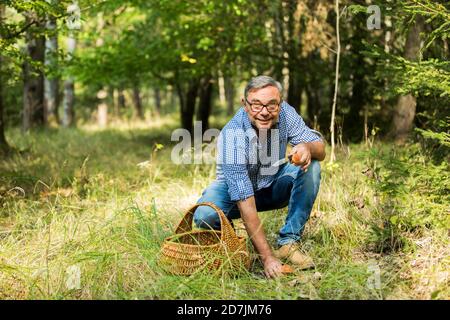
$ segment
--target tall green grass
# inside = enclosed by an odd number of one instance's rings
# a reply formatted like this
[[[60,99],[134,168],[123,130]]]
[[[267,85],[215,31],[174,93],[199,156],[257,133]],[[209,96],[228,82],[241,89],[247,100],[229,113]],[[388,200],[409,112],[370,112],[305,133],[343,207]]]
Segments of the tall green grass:
[[[275,280],[264,279],[260,262],[255,260],[249,273],[216,275],[201,273],[188,277],[169,275],[157,264],[158,251],[164,238],[171,235],[186,209],[196,202],[202,191],[215,177],[214,165],[174,165],[170,160],[171,145],[170,134],[176,123],[170,119],[163,119],[152,126],[130,124],[102,130],[91,127],[37,131],[24,135],[17,130],[8,130],[8,140],[22,152],[0,161],[0,299],[311,299],[446,299],[450,298],[448,222],[448,165],[428,163],[415,145],[402,149],[386,144],[376,144],[371,148],[358,144],[339,149],[338,160],[334,165],[322,163],[322,182],[320,192],[304,234],[302,246],[315,259],[316,270],[301,271]],[[270,243],[275,244],[277,231],[282,226],[286,213],[285,209],[261,213]],[[80,289],[67,286],[68,270],[73,266],[81,271]],[[379,287],[374,279],[379,273]]]

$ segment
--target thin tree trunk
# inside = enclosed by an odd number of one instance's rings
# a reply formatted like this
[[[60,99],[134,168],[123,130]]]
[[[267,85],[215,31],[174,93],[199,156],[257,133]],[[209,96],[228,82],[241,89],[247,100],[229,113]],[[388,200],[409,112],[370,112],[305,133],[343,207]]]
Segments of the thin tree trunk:
[[[115,116],[118,120],[120,117],[120,111],[118,101],[118,90],[116,88],[112,88],[113,92],[112,94],[112,98],[113,102],[112,103],[114,111]]]
[[[0,53],[0,155],[3,154],[7,154],[10,149],[5,136],[5,131],[4,110],[3,87],[3,78],[2,61],[2,57]],[[5,9],[4,5],[0,5],[0,24],[3,23],[3,20]]]
[[[6,140],[5,133],[4,111],[3,87],[2,66],[2,57],[0,54],[0,154],[4,154],[8,152],[9,148],[9,146]],[[2,12],[1,13],[2,8],[0,6],[0,16]]]
[[[290,105],[294,107],[296,111],[300,114],[302,90],[301,84],[298,78],[299,78],[300,75],[298,73],[299,68],[296,67],[292,65],[289,69],[289,83],[288,96],[287,100]]]
[[[446,39],[444,40],[443,38],[443,50],[444,56],[448,57],[449,55],[450,57],[450,52],[448,42],[448,40]]]
[[[295,25],[295,18],[294,16],[297,9],[297,0],[288,0],[285,7],[287,20],[283,19],[283,23],[287,24],[285,28],[287,32],[286,49],[288,58],[286,66],[288,70],[289,78],[287,96],[288,103],[294,107],[299,114],[300,114],[302,92],[304,86],[303,81],[304,75],[300,73],[303,72],[300,61],[301,57],[300,58],[301,49],[299,41],[300,39],[300,35],[296,34]]]
[[[356,140],[360,141],[360,131],[363,120],[360,112],[364,110],[365,101],[364,96],[364,92],[366,88],[364,81],[364,73],[357,68],[353,75],[352,86],[352,95],[349,101],[350,106],[350,110],[347,116],[346,123],[346,132],[349,138],[354,138],[351,140]],[[355,59],[356,65],[363,65],[364,61],[363,56],[358,53],[358,57]]]
[[[142,101],[140,93],[140,90],[138,85],[133,85],[132,92],[133,90],[133,98],[134,104],[136,111],[136,113],[139,119],[144,120],[144,115]]]
[[[319,87],[314,85],[314,82],[312,82],[312,85],[308,85],[305,91],[306,92],[307,104],[307,116],[309,121],[312,122],[319,117],[321,110],[320,91],[319,93],[320,88]]]
[[[41,70],[35,70],[30,63],[26,61],[23,66],[23,76],[24,80],[23,95],[23,116],[22,129],[26,131],[30,129],[33,125],[42,125],[44,122],[44,78]],[[40,36],[36,38],[31,32],[27,32],[26,41],[27,39],[27,52],[31,60],[37,62],[44,63],[45,38]],[[32,19],[31,17],[27,17],[27,20]]]
[[[191,133],[193,133],[193,118],[195,111],[196,100],[198,94],[199,80],[192,80],[189,84],[186,93],[184,91],[181,86],[182,85],[177,84],[177,90],[180,101],[180,108],[181,124],[182,128],[186,129]]]
[[[336,52],[337,54],[336,58],[335,77],[335,82],[333,102],[332,109],[331,121],[330,125],[331,139],[331,147],[330,158],[329,162],[332,163],[336,160],[335,151],[335,120],[336,108],[338,88],[339,75],[340,53],[341,51],[339,25],[340,15],[339,4],[339,0],[335,0],[336,25],[336,36],[337,48]]]
[[[364,120],[363,135],[364,137],[365,145],[368,146],[368,107],[366,106],[364,106]]]
[[[235,91],[232,77],[227,75],[224,79],[224,90],[226,99],[227,107],[227,115],[232,115],[234,112],[234,105]]]
[[[70,76],[64,81],[63,104],[63,116],[62,123],[64,127],[68,127],[74,124],[74,112],[75,94],[74,85],[74,81],[72,76]],[[67,41],[67,48],[69,59],[71,59],[75,52],[76,46],[76,40],[74,34],[69,34]]]
[[[170,107],[169,109],[176,105],[176,97],[178,96],[179,100],[180,98],[178,91],[178,88],[176,88],[170,87],[169,93],[168,93],[170,98],[169,99],[170,103]],[[179,101],[180,105],[182,105],[181,101]]]
[[[63,116],[62,123],[64,127],[68,127],[72,125],[73,125],[74,119],[74,107],[75,97],[74,82],[72,78],[70,78],[64,81],[63,98]]]
[[[100,128],[106,127],[108,122],[108,107],[106,99],[107,97],[107,92],[104,86],[101,86],[100,90],[97,93],[98,104],[97,105],[97,123]],[[104,41],[102,33],[105,25],[104,17],[101,11],[97,17],[97,25],[96,29],[99,36],[96,40],[96,47],[101,47],[104,45]]]
[[[123,87],[119,87],[118,90],[118,99],[117,103],[118,105],[118,109],[121,110],[126,108],[126,103],[124,94],[123,89]]]
[[[2,62],[2,58],[0,55],[0,155],[3,154],[7,153],[9,149],[9,146],[6,140],[5,133],[4,110],[3,89],[2,69],[1,71]]]
[[[159,87],[155,87],[154,90],[154,94],[155,108],[156,114],[157,116],[161,115],[161,96],[160,89]]]
[[[108,107],[107,100],[108,94],[106,89],[104,88],[103,88],[97,92],[97,97],[98,101],[97,108],[97,123],[100,128],[104,128],[107,126],[108,122]]]
[[[222,72],[219,70],[218,75],[218,79],[219,97],[220,105],[225,106],[227,101],[226,102],[225,84],[225,80]]]
[[[284,55],[288,51],[286,47],[289,43],[288,44],[289,39],[286,39],[285,29],[284,14],[283,6],[285,5],[280,1],[273,5],[277,6],[276,7],[274,13],[274,27],[272,33],[274,51]],[[285,62],[282,58],[276,63],[278,64],[275,68],[275,73],[274,75],[277,79],[281,79],[283,67],[285,67]],[[299,52],[296,53],[299,54]]]
[[[57,125],[58,121],[57,108],[58,110],[58,100],[59,82],[57,78],[53,76],[46,74],[44,81],[44,116],[45,124],[52,127]],[[52,33],[45,41],[45,64],[47,68],[55,67],[57,60],[58,42],[56,33],[54,33],[56,28],[56,19],[52,17],[47,20],[46,28]],[[51,0],[46,1],[51,2]]]
[[[416,111],[416,98],[411,93],[399,97],[394,111],[392,127],[390,134],[398,143],[404,143],[411,132]],[[420,46],[420,33],[423,28],[423,21],[421,17],[417,15],[415,23],[409,31],[408,34],[405,45],[405,50],[404,57],[409,60],[414,61],[419,58]]]
[[[209,128],[209,118],[212,108],[212,101],[213,83],[210,78],[206,78],[203,82],[200,91],[200,96],[197,120],[201,121],[202,125],[202,134]]]
[[[115,118],[116,117],[118,117],[117,110],[117,108],[115,96],[115,90],[113,86],[108,86],[108,104],[111,105],[111,109],[113,110]]]
[[[349,138],[350,141],[359,142],[365,139],[364,129],[360,129],[364,127],[364,124],[367,119],[366,107],[367,99],[366,99],[368,87],[369,87],[365,78],[367,71],[366,69],[361,67],[365,65],[365,57],[363,53],[365,48],[364,41],[367,38],[368,34],[359,32],[355,32],[349,39],[349,44],[355,57],[351,62],[349,69],[351,71],[352,79],[351,81],[352,85],[351,98],[348,100],[350,109],[345,118],[346,126],[343,128],[345,136]],[[354,16],[354,28],[359,29],[366,28],[367,20],[366,22],[367,17],[361,16]]]

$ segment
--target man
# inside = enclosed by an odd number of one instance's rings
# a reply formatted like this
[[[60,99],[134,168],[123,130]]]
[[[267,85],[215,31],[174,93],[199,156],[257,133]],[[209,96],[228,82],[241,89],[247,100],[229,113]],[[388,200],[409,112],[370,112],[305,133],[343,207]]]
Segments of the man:
[[[279,259],[286,259],[300,268],[308,268],[313,266],[312,259],[299,251],[296,244],[301,238],[304,226],[308,219],[318,192],[320,181],[320,162],[325,158],[325,146],[320,137],[307,127],[302,119],[290,105],[282,101],[282,88],[280,83],[267,76],[259,76],[252,79],[246,87],[242,101],[243,106],[222,130],[218,139],[217,160],[217,179],[205,189],[198,202],[211,202],[220,207],[229,219],[242,218],[248,234],[263,263],[265,275],[271,279],[280,275],[282,265]],[[287,204],[288,212],[284,226],[280,230],[277,242],[279,249],[274,252],[270,248],[257,212],[284,208]],[[210,207],[200,206],[194,214],[194,221],[198,227],[220,229],[220,223],[218,215]],[[296,163],[284,163],[280,165],[278,161],[285,158],[287,143],[293,146],[289,156],[296,156]]]

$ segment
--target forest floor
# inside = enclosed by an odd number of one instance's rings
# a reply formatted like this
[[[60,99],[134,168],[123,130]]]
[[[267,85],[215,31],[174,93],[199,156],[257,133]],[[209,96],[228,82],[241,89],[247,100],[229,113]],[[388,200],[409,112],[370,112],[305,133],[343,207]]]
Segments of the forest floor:
[[[338,299],[450,299],[449,190],[448,163],[431,163],[416,144],[400,147],[376,141],[369,147],[363,144],[339,146],[336,163],[330,165],[327,158],[322,164],[322,181],[319,194],[301,244],[315,260],[316,269],[307,271],[299,271],[275,280],[268,280],[263,277],[261,264],[256,260],[248,273],[237,275],[218,275],[198,274],[187,278],[167,274],[158,266],[157,257],[162,241],[172,232],[185,210],[195,203],[203,190],[215,177],[215,165],[175,165],[170,160],[171,148],[170,135],[177,122],[169,118],[163,118],[153,124],[121,124],[109,129],[82,126],[78,128],[36,131],[23,135],[17,128],[7,131],[7,138],[21,153],[0,161],[0,299]],[[260,213],[270,242],[274,245],[277,232],[283,222],[286,213],[285,209]]]

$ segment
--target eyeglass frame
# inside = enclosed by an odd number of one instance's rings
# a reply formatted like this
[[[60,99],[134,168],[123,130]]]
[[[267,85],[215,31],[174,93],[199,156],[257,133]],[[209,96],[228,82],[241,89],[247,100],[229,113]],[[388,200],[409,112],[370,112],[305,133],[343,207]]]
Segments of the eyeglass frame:
[[[277,111],[279,109],[282,102],[282,100],[276,104],[277,106],[277,108],[275,110],[271,111],[269,109],[269,105],[273,103],[269,103],[265,104],[261,103],[260,106],[262,107],[261,110],[257,111],[253,110],[253,106],[254,104],[248,101],[246,97],[245,100],[245,101],[250,107],[253,112],[258,112],[258,113],[263,111],[264,107],[266,108],[269,113],[271,113]]]

